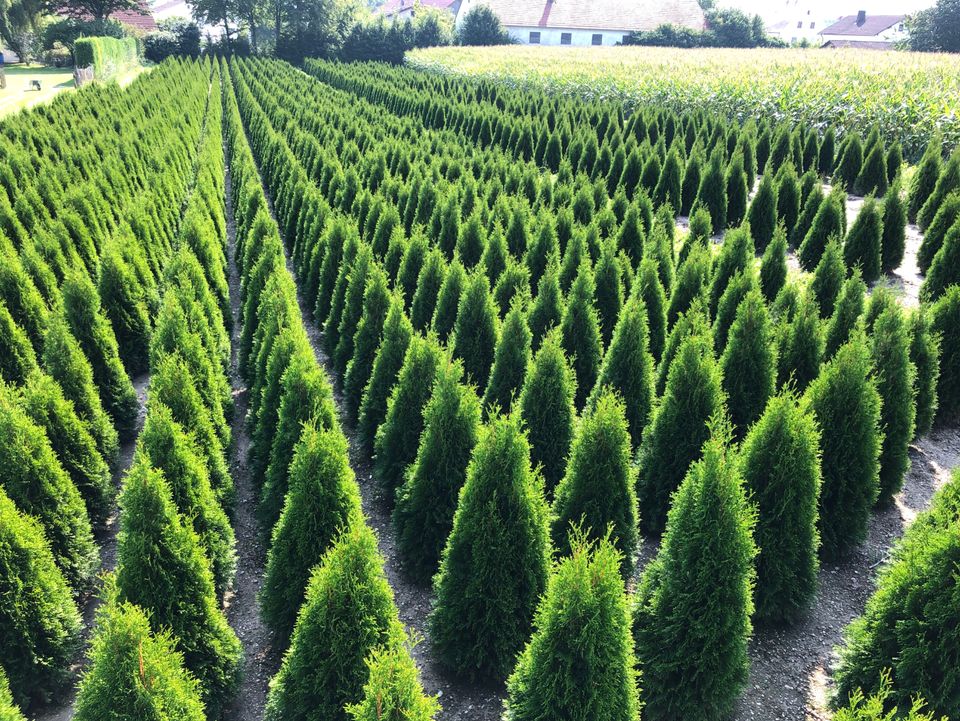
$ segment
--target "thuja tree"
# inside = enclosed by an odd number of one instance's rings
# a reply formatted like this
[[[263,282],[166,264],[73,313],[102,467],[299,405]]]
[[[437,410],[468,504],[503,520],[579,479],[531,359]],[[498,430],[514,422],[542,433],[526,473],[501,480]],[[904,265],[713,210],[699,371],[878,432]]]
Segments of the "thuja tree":
[[[655,361],[660,361],[666,341],[667,330],[666,319],[666,302],[665,291],[658,275],[655,261],[651,259],[644,259],[639,267],[634,285],[636,292],[642,299],[646,308],[650,351]]]
[[[716,315],[720,300],[730,281],[737,273],[745,271],[753,266],[755,255],[752,239],[749,232],[749,228],[741,227],[727,233],[724,238],[723,244],[714,265],[713,274],[709,290],[709,308],[711,315]]]
[[[787,262],[787,239],[785,229],[779,225],[762,256],[759,276],[760,286],[764,299],[769,303],[773,303],[777,295],[786,283],[788,271]]]
[[[513,721],[532,721],[542,719],[605,719],[611,721],[638,721],[640,714],[635,656],[624,583],[617,572],[622,558],[610,542],[603,540],[593,547],[580,538],[574,542],[570,556],[559,561],[548,583],[546,593],[537,610],[534,632],[507,683],[506,719]]]
[[[622,402],[608,389],[600,395],[594,408],[585,414],[578,427],[572,446],[565,476],[556,489],[553,507],[552,534],[556,550],[562,555],[571,552],[571,534],[579,527],[585,538],[599,540],[607,537],[621,554],[623,573],[629,575],[637,542],[637,505],[630,439]]]
[[[858,330],[823,369],[807,391],[806,397],[821,429],[826,429],[821,442],[822,483],[819,506],[819,523],[822,558],[832,560],[841,557],[865,538],[870,511],[877,499],[879,491],[879,457],[883,435],[879,426],[881,401],[876,385],[867,341],[862,331]]]
[[[529,448],[518,415],[494,418],[482,429],[467,471],[467,476],[434,585],[436,601],[428,622],[432,644],[441,664],[462,677],[504,679],[530,633],[534,611],[546,585],[550,552],[547,523],[547,509],[542,493],[542,484],[531,469]]]
[[[703,447],[703,458],[691,467],[674,498],[660,552],[644,572],[636,594],[633,629],[638,661],[644,680],[641,698],[647,719],[722,719],[728,716],[748,676],[747,642],[751,633],[752,595],[756,549],[751,533],[755,515],[745,497],[738,459],[727,447],[727,432],[721,424]]]
[[[778,385],[783,386],[791,383],[798,392],[803,392],[818,374],[824,351],[824,335],[817,305],[808,292],[800,300],[792,319],[788,322],[780,319],[777,343]]]
[[[304,427],[301,437],[294,450],[290,468],[289,485],[278,521],[273,529],[260,601],[264,620],[275,633],[281,647],[285,647],[292,632],[311,572],[342,529],[359,516],[360,508],[359,490],[350,467],[346,440],[338,429],[325,429],[312,423]]]
[[[423,411],[429,399],[438,369],[446,360],[446,354],[432,334],[425,338],[416,336],[411,339],[397,382],[389,396],[385,420],[376,433],[374,471],[391,502],[397,489],[402,483],[405,470],[415,459],[423,426]]]
[[[844,283],[835,306],[834,311],[827,324],[825,339],[825,358],[832,358],[837,351],[849,338],[864,312],[866,287],[858,268]]]
[[[678,268],[667,309],[667,323],[671,326],[675,323],[678,316],[686,311],[697,297],[705,296],[711,273],[711,250],[707,247],[699,245],[688,253],[686,258]]]
[[[931,307],[930,314],[931,329],[940,339],[940,371],[937,387],[938,408],[936,417],[939,421],[948,422],[960,417],[960,284],[950,287],[938,301]]]
[[[718,148],[711,156],[709,163],[702,176],[695,204],[703,206],[709,211],[714,228],[721,229],[727,227],[727,198],[723,162],[723,154]]]
[[[443,549],[452,527],[460,490],[465,481],[467,466],[477,440],[481,417],[481,407],[474,390],[462,384],[462,366],[458,360],[440,364],[431,397],[424,411],[424,428],[415,462],[407,471],[403,485],[397,493],[393,522],[397,537],[397,549],[407,572],[418,582],[428,582],[437,569]]]
[[[368,245],[364,244],[359,250],[349,277],[343,310],[336,333],[337,341],[332,360],[337,373],[342,377],[354,353],[354,337],[364,309],[364,298],[367,288],[373,284],[370,277],[374,267],[372,255]],[[381,282],[385,283],[382,270],[377,266],[378,275],[382,278]]]
[[[461,262],[456,256],[448,267],[443,283],[440,288],[432,318],[431,325],[441,342],[446,342],[455,325],[460,299],[466,280],[466,272]]]
[[[960,189],[960,151],[955,150],[945,165],[943,166],[933,190],[917,214],[917,223],[921,230],[925,231],[935,216],[937,211],[949,194]]]
[[[915,392],[916,368],[910,357],[910,332],[903,312],[898,305],[893,305],[881,313],[874,324],[870,338],[872,359],[877,387],[881,400],[880,426],[883,430],[883,439],[880,452],[879,489],[878,504],[889,504],[902,486],[904,477],[910,466],[908,446],[914,436],[916,412],[916,399]]]
[[[844,260],[849,269],[859,268],[865,281],[871,282],[879,278],[881,271],[883,220],[880,207],[871,196],[865,202],[849,231],[844,242]]]
[[[14,700],[25,707],[34,699],[41,700],[60,687],[65,678],[65,672],[80,642],[81,619],[68,584],[56,563],[40,523],[32,516],[20,512],[4,490],[0,487],[0,579],[0,593],[4,600],[0,607],[0,635],[3,639],[3,665],[8,675]]]
[[[26,721],[25,717],[15,703],[9,685],[8,679],[6,674],[2,667],[0,667],[0,718],[3,721]]]
[[[74,716],[78,721],[99,721],[107,718],[158,721],[204,721],[205,716],[198,683],[184,668],[182,655],[176,651],[176,641],[168,631],[151,632],[150,623],[145,612],[133,604],[110,601],[98,611],[96,629],[90,654],[90,667],[81,680],[77,697]]]
[[[835,238],[831,238],[826,245],[820,260],[815,269],[813,277],[810,283],[810,289],[817,304],[821,317],[828,318],[834,313],[835,307],[847,276],[847,269],[844,263],[842,251],[839,241]]]
[[[391,647],[380,647],[373,650],[366,661],[370,676],[364,686],[362,699],[359,703],[348,705],[346,711],[352,721],[383,721],[390,718],[399,721],[432,721],[441,709],[436,699],[425,695],[419,680],[417,667],[410,653],[404,645],[398,645]]]
[[[932,261],[929,270],[921,288],[921,298],[928,301],[933,302],[940,298],[951,285],[960,284],[960,221],[957,221],[946,234],[941,247],[937,252]]]
[[[915,438],[924,435],[931,430],[938,404],[937,387],[940,370],[940,338],[931,331],[929,310],[922,306],[910,314],[909,322],[910,332],[910,359],[916,368],[915,385],[916,404],[915,425]]]
[[[574,406],[576,379],[561,346],[559,330],[554,330],[547,335],[535,356],[527,374],[520,398],[520,409],[528,434],[533,465],[540,468],[547,492],[551,492],[563,477],[567,456],[572,440],[576,413]]]
[[[415,329],[422,333],[429,330],[441,288],[445,279],[446,269],[446,263],[443,253],[439,249],[435,248],[427,254],[416,282],[416,289],[412,299],[410,316]],[[367,315],[366,305],[369,301],[365,298],[365,304],[364,315]],[[385,274],[382,279],[386,282]],[[368,287],[367,294],[371,292]]]
[[[110,414],[121,440],[130,439],[135,432],[138,402],[135,390],[120,360],[116,338],[108,320],[103,314],[96,289],[85,274],[76,271],[65,279],[62,286],[65,314],[72,333],[89,362],[106,411]]]
[[[499,342],[496,347],[494,361],[482,403],[484,408],[498,408],[505,412],[509,412],[514,399],[519,396],[531,357],[531,337],[522,303],[518,298],[512,305],[502,325]]]
[[[98,563],[98,555],[84,501],[77,488],[58,460],[43,428],[34,423],[19,405],[14,388],[0,384],[0,459],[0,486],[22,512],[30,514],[40,522],[57,563],[71,587],[78,593],[88,585]]]
[[[37,368],[37,359],[36,354],[25,331],[17,325],[2,299],[0,299],[0,380],[17,385],[23,384],[26,380]]]
[[[727,403],[736,436],[742,438],[750,426],[763,412],[767,402],[774,392],[776,380],[776,357],[772,326],[766,306],[759,291],[755,290],[749,292],[738,308],[720,364],[723,377],[723,387],[727,396]]]
[[[371,375],[386,321],[391,305],[391,297],[386,276],[378,266],[374,266],[364,295],[363,312],[355,334],[353,355],[347,367],[343,382],[344,396],[348,417],[351,421],[357,421],[364,390]]]
[[[907,213],[906,205],[902,196],[902,183],[899,175],[890,186],[883,200],[883,229],[881,245],[881,267],[883,272],[890,273],[901,265],[905,254]]]
[[[117,243],[111,243],[101,255],[98,283],[98,289],[104,313],[109,320],[115,334],[119,354],[128,373],[133,377],[148,370],[151,325],[149,311],[144,291],[133,270],[123,257]],[[128,242],[136,243],[131,237]]]
[[[560,326],[563,348],[572,364],[577,382],[575,402],[577,408],[582,408],[598,376],[602,352],[600,341],[600,332],[598,315],[594,306],[594,296],[595,286],[593,273],[588,263],[583,262],[568,296]]]
[[[693,335],[699,335],[710,339],[711,346],[713,343],[711,326],[705,308],[705,303],[698,299],[686,313],[682,314],[672,328],[666,341],[663,353],[657,366],[657,373],[655,381],[655,397],[662,396],[666,387],[670,367],[683,341]]]
[[[664,393],[655,409],[638,454],[638,495],[641,512],[641,526],[645,533],[655,535],[663,532],[672,495],[686,475],[690,464],[699,458],[703,445],[709,437],[709,421],[723,412],[724,404],[720,370],[714,358],[710,338],[694,334],[682,342],[671,364]]]
[[[831,237],[842,236],[845,232],[845,194],[840,188],[832,192],[820,205],[814,217],[810,228],[799,246],[798,257],[801,267],[809,271],[814,269],[819,262],[828,241]]]
[[[563,312],[563,299],[559,281],[559,267],[555,257],[552,257],[545,270],[540,280],[535,298],[529,310],[527,320],[531,333],[532,350],[537,351],[546,333],[552,328],[559,325]]]
[[[910,704],[902,707],[896,706],[890,708],[890,700],[892,692],[889,670],[885,668],[879,681],[879,690],[866,697],[859,687],[846,699],[837,698],[835,702],[838,707],[833,715],[834,721],[887,721],[894,718],[906,721],[937,721],[933,715],[924,711],[927,705],[924,699],[914,695],[910,700]],[[945,716],[938,721],[947,721]]]
[[[934,137],[928,145],[914,175],[913,175],[908,193],[908,217],[911,222],[916,222],[918,213],[933,192],[939,176],[942,163],[942,143]]]
[[[461,298],[453,333],[452,348],[455,355],[463,361],[468,380],[481,388],[485,388],[493,362],[498,338],[498,317],[486,276],[482,273],[476,271],[467,280]]]
[[[757,191],[750,205],[747,217],[749,222],[755,245],[758,251],[764,251],[773,238],[777,223],[777,190],[771,174],[764,174]]]
[[[242,651],[240,643],[217,604],[211,572],[196,535],[183,521],[174,506],[169,487],[162,474],[144,462],[136,462],[126,477],[120,500],[121,526],[118,542],[116,584],[118,601],[134,603],[148,613],[153,630],[169,629],[176,640],[177,651],[182,652],[186,669],[198,679],[205,708],[211,717],[217,717],[238,684]]]
[[[960,191],[951,194],[945,200],[923,235],[923,239],[917,253],[917,264],[920,271],[925,274],[929,269],[934,258],[942,246],[947,232],[957,223],[960,216]]]
[[[820,487],[820,434],[812,413],[789,391],[770,400],[762,416],[746,436],[741,449],[743,474],[746,487],[758,511],[754,537],[759,550],[756,561],[755,618],[758,622],[773,624],[789,623],[797,619],[813,600],[817,589],[819,535],[817,529],[817,512]]]

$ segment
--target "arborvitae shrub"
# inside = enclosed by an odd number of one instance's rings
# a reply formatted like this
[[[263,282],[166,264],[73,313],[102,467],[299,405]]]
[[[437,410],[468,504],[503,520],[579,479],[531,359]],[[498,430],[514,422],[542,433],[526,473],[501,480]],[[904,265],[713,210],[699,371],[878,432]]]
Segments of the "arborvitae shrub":
[[[735,226],[742,222],[746,215],[747,209],[749,192],[746,174],[744,170],[742,154],[737,153],[731,161],[726,171],[727,221],[730,226]]]
[[[336,331],[336,345],[331,358],[336,373],[342,378],[354,352],[354,337],[363,312],[363,300],[365,291],[369,284],[373,259],[369,246],[363,244],[359,250],[350,273],[345,296],[343,310]]]
[[[531,356],[531,334],[526,322],[526,315],[520,302],[514,302],[503,323],[488,384],[485,391],[482,404],[485,409],[495,407],[509,413],[513,399],[519,396]]]
[[[633,627],[638,662],[644,679],[641,699],[647,719],[722,719],[728,716],[748,676],[747,642],[751,633],[752,593],[756,549],[751,534],[755,516],[745,497],[737,457],[726,448],[727,438],[721,426],[703,447],[703,458],[691,467],[674,498],[660,552],[655,560],[646,568],[636,594]]]
[[[382,647],[392,648],[404,641],[405,633],[397,615],[392,592],[385,576],[374,533],[359,517],[343,532],[312,573],[297,620],[291,645],[284,658],[280,670],[271,682],[265,713],[267,721],[294,721],[311,719],[348,720],[345,705],[360,701],[369,675],[365,660],[373,650]]]
[[[538,608],[534,623],[535,630],[507,684],[508,695],[505,718],[511,721],[532,721],[545,718],[560,719],[600,718],[610,721],[638,721],[640,714],[638,695],[638,677],[624,584],[617,572],[622,558],[609,542],[603,540],[594,548],[579,538],[573,545],[571,555],[559,561],[549,580],[545,595]]]
[[[575,402],[577,408],[582,408],[598,376],[602,353],[598,315],[594,306],[594,295],[595,287],[593,274],[588,263],[583,263],[568,296],[560,326],[563,348],[571,362],[576,378],[577,387]]]
[[[25,331],[17,325],[2,299],[0,299],[0,380],[17,385],[25,383],[27,378],[36,370],[37,366],[36,354]]]
[[[403,486],[398,491],[392,520],[397,536],[397,548],[407,572],[418,582],[427,582],[437,570],[441,555],[452,526],[460,490],[465,480],[467,465],[476,442],[481,416],[481,408],[475,392],[461,383],[462,367],[459,361],[443,363],[439,369],[432,395],[424,411],[424,428],[416,460],[407,470]]]
[[[621,267],[611,242],[605,242],[602,247],[600,256],[594,269],[596,287],[595,292],[595,303],[598,313],[600,324],[602,348],[608,347],[619,315],[623,304],[623,284],[621,276]]]
[[[344,257],[337,276],[331,301],[329,312],[322,324],[323,332],[322,341],[325,352],[332,358],[339,338],[339,329],[346,305],[347,293],[352,275],[355,267],[364,275],[369,266],[369,248],[365,253],[360,253],[361,247],[359,241],[355,240],[344,250]],[[409,303],[409,296],[405,296],[405,300]]]
[[[459,257],[466,269],[470,270],[479,262],[486,244],[486,234],[479,214],[474,211],[461,227],[457,243],[456,250]]]
[[[703,159],[700,152],[693,152],[690,156],[684,169],[684,174],[681,189],[681,200],[680,215],[689,215],[694,205],[699,188],[701,183]]]
[[[323,429],[310,422],[305,427],[293,452],[288,489],[279,519],[273,530],[260,600],[264,620],[276,635],[280,647],[285,647],[293,630],[298,610],[301,606],[311,571],[340,532],[360,510],[359,492],[349,462],[346,440],[338,429]]]
[[[380,345],[387,316],[391,306],[391,296],[386,275],[377,268],[371,270],[371,275],[364,297],[363,313],[354,338],[354,354],[347,367],[343,382],[344,399],[349,419],[355,422],[358,418],[364,390],[372,373],[378,349]]]
[[[687,473],[690,464],[698,458],[704,443],[709,437],[709,420],[723,412],[724,402],[720,371],[714,358],[710,338],[694,334],[682,341],[670,365],[665,391],[654,411],[638,454],[638,498],[640,503],[641,527],[646,534],[655,535],[663,531],[672,495]]]
[[[597,540],[608,539],[621,554],[621,570],[629,577],[637,542],[637,505],[630,439],[623,404],[610,389],[606,389],[600,395],[594,407],[586,412],[579,425],[572,446],[565,476],[556,489],[552,513],[552,535],[558,554],[566,555],[572,552],[571,534],[581,530],[585,538]]]
[[[8,674],[14,700],[25,707],[34,699],[41,700],[59,687],[65,679],[65,672],[80,641],[81,619],[68,585],[56,563],[42,527],[35,517],[20,512],[0,485],[0,571],[0,594],[4,600],[0,607],[0,635],[3,639],[3,665]]]
[[[917,214],[917,224],[924,232],[929,225],[946,198],[953,192],[960,190],[960,151],[955,151],[942,169],[932,192]]]
[[[882,312],[874,324],[870,338],[872,346],[872,357],[877,387],[881,400],[880,427],[884,430],[880,456],[879,489],[878,503],[883,504],[889,503],[902,486],[904,476],[910,466],[908,447],[914,436],[916,411],[915,383],[916,379],[916,369],[910,358],[910,332],[902,311],[897,305]]]
[[[720,364],[730,415],[736,436],[742,438],[750,426],[763,412],[769,398],[773,395],[776,381],[776,357],[772,325],[761,294],[756,289],[749,292],[739,306]]]
[[[539,467],[549,494],[563,477],[567,457],[572,439],[576,412],[574,408],[576,377],[561,346],[559,329],[548,333],[535,356],[526,377],[520,398],[520,409],[529,438],[531,459],[534,467]]]
[[[781,318],[779,322],[777,361],[778,359],[778,385],[783,386],[791,383],[798,392],[803,392],[818,374],[824,351],[824,335],[817,304],[807,293],[802,299],[792,319],[788,322]]]
[[[841,557],[865,538],[871,509],[877,499],[879,490],[879,458],[882,436],[879,425],[881,400],[873,376],[869,349],[863,331],[857,331],[852,337],[822,369],[807,391],[806,397],[823,433],[821,441],[822,482],[819,506],[819,525],[822,557],[830,561]]]
[[[772,241],[767,246],[762,256],[759,277],[761,291],[765,300],[769,303],[773,303],[777,295],[786,283],[788,270],[787,265],[787,236],[781,225],[774,234]]]
[[[416,287],[411,306],[410,317],[415,329],[422,333],[429,330],[442,284],[445,279],[446,265],[442,252],[435,248],[427,254],[416,282]],[[367,301],[365,297],[365,314]],[[376,277],[381,275],[375,271]],[[368,286],[367,294],[371,293]]]
[[[883,229],[883,221],[880,207],[871,196],[865,202],[849,231],[844,242],[844,260],[849,269],[860,268],[865,282],[871,282],[880,278]]]
[[[704,207],[698,207],[691,217],[689,223],[688,234],[678,254],[678,264],[682,265],[693,249],[699,246],[709,248],[713,230],[709,213]]]
[[[116,339],[109,322],[103,314],[96,289],[84,273],[76,272],[65,278],[62,288],[65,312],[71,331],[91,365],[93,376],[106,410],[110,415],[122,441],[132,438],[135,432],[138,404],[135,390],[120,361]]]
[[[401,369],[413,332],[411,324],[403,309],[402,299],[397,295],[393,295],[384,325],[382,339],[373,364],[369,380],[365,387],[359,409],[357,427],[361,445],[369,453],[374,450],[376,434],[386,415],[388,398]]]
[[[726,234],[719,254],[715,262],[709,293],[709,309],[711,314],[715,316],[721,297],[732,277],[739,272],[753,266],[755,257],[755,252],[752,239],[748,228],[742,226]]]
[[[402,483],[406,467],[415,460],[423,425],[423,411],[430,397],[438,369],[445,361],[445,353],[432,334],[425,338],[415,336],[411,339],[396,383],[389,396],[385,418],[376,435],[374,469],[376,476],[387,495],[388,501],[392,502],[396,490]]]
[[[832,238],[827,244],[819,262],[816,267],[810,286],[821,317],[829,317],[833,314],[847,275],[847,270],[843,260],[842,250],[840,244],[836,238]]]
[[[705,207],[710,212],[713,228],[720,229],[727,227],[727,198],[722,155],[715,152],[712,156],[702,176],[695,204]]]
[[[938,406],[936,420],[943,422],[949,422],[960,417],[960,284],[949,288],[939,300],[930,308],[931,331],[940,338],[940,372],[937,387]]]
[[[549,263],[540,281],[535,299],[529,311],[527,320],[531,333],[531,346],[534,351],[539,347],[543,338],[550,329],[559,325],[563,314],[563,300],[559,282],[559,267],[554,257]]]
[[[668,153],[652,196],[653,201],[658,205],[668,204],[672,208],[675,215],[680,212],[682,189],[682,162],[676,148]]]
[[[671,330],[665,344],[664,350],[656,369],[655,392],[655,397],[662,396],[666,385],[670,366],[677,353],[682,342],[690,335],[701,335],[712,338],[710,323],[705,310],[705,303],[697,300],[686,313],[682,314]]]
[[[825,332],[825,340],[824,359],[831,359],[837,351],[849,338],[864,311],[866,287],[857,269],[853,274],[844,282],[833,313],[827,324]]]
[[[101,254],[98,287],[104,314],[109,320],[116,338],[119,355],[128,373],[133,377],[148,370],[151,326],[149,312],[143,290],[133,271],[125,261],[117,244],[113,243]],[[128,242],[136,242],[131,238]]]
[[[804,197],[797,223],[788,235],[788,239],[792,247],[798,247],[803,241],[813,224],[816,214],[819,210],[825,198],[824,193],[820,184],[816,183],[812,189]]]
[[[760,622],[773,624],[788,623],[798,618],[812,602],[817,590],[819,536],[817,529],[817,511],[820,486],[820,434],[812,413],[799,405],[793,393],[789,391],[770,400],[761,418],[751,429],[742,445],[742,466],[746,489],[757,509],[757,524],[753,532],[759,552],[756,560],[755,617]]]
[[[788,233],[795,227],[800,213],[800,205],[802,200],[800,192],[800,183],[794,165],[791,161],[780,168],[775,179],[777,183],[777,213],[778,221],[783,223]]]
[[[910,700],[909,712],[904,715],[908,706],[903,706],[903,711],[898,707],[889,708],[888,700],[892,692],[888,669],[884,669],[879,682],[879,690],[867,698],[859,688],[846,700],[836,699],[837,704],[844,703],[842,707],[838,708],[833,715],[834,721],[888,721],[893,718],[902,719],[906,721],[936,721],[934,716],[924,712],[927,703],[918,696],[912,696]],[[947,717],[943,716],[939,721],[947,721]]]
[[[15,389],[0,384],[0,466],[0,486],[23,513],[30,514],[40,522],[59,568],[75,593],[85,589],[98,564],[98,555],[84,501],[76,486],[61,465],[43,428],[35,423],[19,405]]]
[[[697,245],[688,255],[679,267],[670,296],[669,304],[667,308],[667,323],[671,326],[675,323],[680,314],[686,312],[696,298],[705,296],[710,279],[711,267],[711,252],[708,246]]]
[[[569,241],[561,261],[559,279],[560,285],[564,292],[568,292],[581,266],[585,263],[589,265],[592,262],[584,233],[578,230],[574,234]]]
[[[408,650],[402,645],[374,649],[366,661],[370,676],[364,686],[362,699],[359,703],[348,705],[346,711],[352,721],[432,721],[441,709],[435,698],[426,696],[418,678],[418,669]]]
[[[731,278],[719,302],[713,322],[712,332],[715,349],[718,355],[722,353],[728,342],[728,336],[736,318],[737,312],[741,304],[748,294],[753,291],[759,292],[759,283],[757,279],[757,273],[752,265],[744,270],[739,271]]]
[[[643,301],[646,308],[650,351],[655,361],[660,360],[666,341],[667,330],[666,319],[666,301],[664,289],[659,278],[655,261],[651,259],[644,259],[639,268],[635,284],[635,291]]]
[[[856,181],[863,166],[863,145],[859,135],[853,133],[846,138],[842,146],[842,150],[833,177],[835,185],[841,185],[851,192],[855,189]]]
[[[467,679],[506,677],[531,630],[532,620],[539,599],[546,585],[550,555],[546,504],[543,498],[542,483],[531,468],[529,447],[517,415],[493,418],[481,431],[471,459],[450,534],[434,584],[436,599],[429,621],[431,641],[440,664]]]
[[[798,259],[802,268],[809,271],[813,270],[819,262],[829,239],[835,236],[840,237],[845,233],[845,212],[844,208],[845,196],[841,191],[834,191],[821,203],[814,217],[810,228],[799,247]]]
[[[928,271],[933,260],[943,243],[945,237],[950,229],[957,224],[960,213],[960,192],[955,192],[947,197],[936,214],[925,232],[917,253],[917,262],[919,270],[924,274]]]
[[[864,159],[862,168],[852,187],[855,193],[862,196],[876,195],[881,196],[887,192],[888,186],[886,159],[883,149],[882,143],[876,143],[869,151]]]
[[[817,166],[818,170],[821,175],[829,175],[834,167],[835,153],[835,130],[832,125],[827,130],[820,144],[820,147]]]
[[[648,236],[644,251],[644,258],[653,261],[662,285],[666,288],[672,287],[674,274],[673,245],[665,228],[657,221]]]
[[[882,211],[883,229],[881,245],[881,268],[883,272],[890,273],[902,264],[905,252],[907,219],[906,214],[906,207],[902,195],[902,187],[900,179],[894,179],[882,201]]]
[[[511,258],[492,292],[495,307],[500,317],[505,316],[515,299],[524,303],[529,299],[531,292],[529,277],[529,272],[525,265]]]
[[[503,234],[498,224],[494,229],[487,241],[481,262],[482,267],[489,280],[491,286],[495,284],[505,268],[510,254]]]
[[[452,342],[452,349],[455,355],[463,360],[464,366],[468,381],[482,388],[486,386],[493,362],[498,336],[498,315],[490,291],[486,276],[479,272],[471,275],[467,280],[460,301]]]
[[[940,338],[932,333],[929,311],[922,306],[912,312],[909,319],[910,333],[910,359],[916,370],[914,393],[916,401],[915,428],[915,437],[919,437],[929,432],[932,427],[938,404],[937,387],[940,370]]]
[[[777,189],[770,174],[765,174],[761,181],[756,194],[751,202],[747,218],[749,222],[755,245],[757,250],[763,252],[773,238],[777,225]]]
[[[0,666],[0,720],[5,721],[27,721],[14,701],[5,671]]]
[[[919,211],[933,192],[939,176],[942,162],[942,142],[935,136],[929,142],[922,158],[912,178],[908,194],[908,217],[911,222],[916,222]]]
[[[74,717],[79,721],[101,721],[105,719],[142,719],[146,721],[202,721],[206,719],[197,681],[184,668],[182,655],[176,651],[176,641],[168,631],[151,632],[150,622],[143,610],[133,604],[110,601],[98,610],[96,630],[91,651],[91,665],[81,680],[77,697]]]
[[[947,233],[939,250],[933,259],[926,277],[921,288],[921,297],[926,301],[934,302],[942,296],[951,285],[960,284],[960,240],[960,221],[957,221]]]

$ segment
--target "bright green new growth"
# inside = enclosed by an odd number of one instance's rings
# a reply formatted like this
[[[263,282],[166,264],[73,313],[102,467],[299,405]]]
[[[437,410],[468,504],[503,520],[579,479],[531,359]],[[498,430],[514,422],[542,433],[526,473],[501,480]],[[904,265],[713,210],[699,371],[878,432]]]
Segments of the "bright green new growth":
[[[535,609],[546,586],[550,553],[546,509],[541,483],[530,466],[530,451],[517,415],[495,417],[483,428],[471,459],[450,534],[434,584],[436,599],[429,621],[431,641],[441,665],[468,679],[503,679],[508,673],[530,633]]]
[[[467,379],[479,388],[485,388],[488,381],[498,339],[498,317],[487,279],[483,273],[475,272],[468,278],[460,300],[451,346],[455,356],[463,360]]]
[[[394,647],[374,649],[366,661],[370,677],[364,686],[362,702],[346,706],[346,712],[353,721],[432,721],[441,709],[435,697],[426,696],[419,681],[417,667],[407,649],[400,644]]]
[[[884,670],[879,681],[879,690],[875,693],[866,698],[860,688],[850,695],[849,700],[845,706],[837,709],[833,716],[834,721],[893,721],[897,719],[904,721],[936,721],[934,716],[923,711],[926,706],[925,700],[918,697],[912,697],[908,712],[905,716],[897,706],[891,708],[888,700],[892,694],[889,670]],[[938,721],[949,721],[945,715]]]
[[[570,556],[560,560],[550,578],[535,618],[535,630],[507,684],[508,695],[505,718],[511,721],[539,721],[545,719],[603,719],[607,721],[638,721],[640,717],[637,674],[627,601],[623,582],[618,573],[622,558],[610,542],[602,539],[595,547],[578,537],[573,543]]]
[[[5,671],[0,666],[0,721],[27,721],[14,701]]]
[[[482,406],[486,409],[495,407],[509,413],[514,399],[519,396],[531,357],[531,334],[526,321],[526,314],[520,302],[514,302],[502,325],[499,342],[497,344],[489,382],[483,397]]]
[[[739,305],[720,364],[727,403],[736,437],[743,438],[750,426],[763,412],[768,400],[774,393],[777,368],[773,329],[766,306],[759,291],[751,290]]]
[[[844,240],[844,261],[849,269],[860,268],[865,282],[871,282],[880,278],[881,268],[883,221],[881,208],[873,198],[868,197]]]

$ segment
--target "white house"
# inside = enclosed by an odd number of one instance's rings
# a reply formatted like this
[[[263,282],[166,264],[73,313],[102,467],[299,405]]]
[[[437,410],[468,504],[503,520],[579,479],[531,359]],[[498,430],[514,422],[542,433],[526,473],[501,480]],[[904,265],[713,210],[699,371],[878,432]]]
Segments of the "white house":
[[[824,29],[835,22],[839,18],[839,13],[831,12],[817,6],[809,0],[787,0],[781,10],[769,13],[766,28],[767,34],[782,41],[787,44],[793,44],[805,41],[818,46],[821,42],[820,36]]]
[[[851,47],[863,49],[892,49],[895,43],[906,39],[907,33],[905,23],[906,15],[869,15],[861,9],[858,14],[842,17],[835,23],[824,29],[821,35],[821,42],[824,47]]]
[[[417,7],[429,7],[449,11],[455,18],[461,4],[461,0],[388,0],[375,11],[389,19],[398,19],[409,20],[415,16]]]
[[[462,0],[456,20],[458,28],[467,13],[478,5],[486,5],[497,14],[512,37],[521,44],[546,45],[611,46],[621,42],[628,33],[639,30],[648,31],[667,23],[699,30],[703,30],[705,21],[703,11],[695,0]]]

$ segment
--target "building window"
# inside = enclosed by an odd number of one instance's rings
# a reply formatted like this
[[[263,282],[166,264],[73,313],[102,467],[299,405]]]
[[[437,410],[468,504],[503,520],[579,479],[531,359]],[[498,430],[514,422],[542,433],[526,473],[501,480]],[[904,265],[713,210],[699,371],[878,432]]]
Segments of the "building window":
[[[810,28],[811,30],[815,29],[815,22],[811,22],[810,24]]]
[[[802,21],[798,21],[797,26],[798,29],[802,29],[802,25],[803,25]]]
[[[541,37],[541,33],[537,31],[529,32],[529,44],[539,44]]]
[[[592,45],[597,46],[602,45],[603,38],[602,34],[592,34]]]
[[[560,45],[572,45],[572,34],[568,32],[561,33]]]

